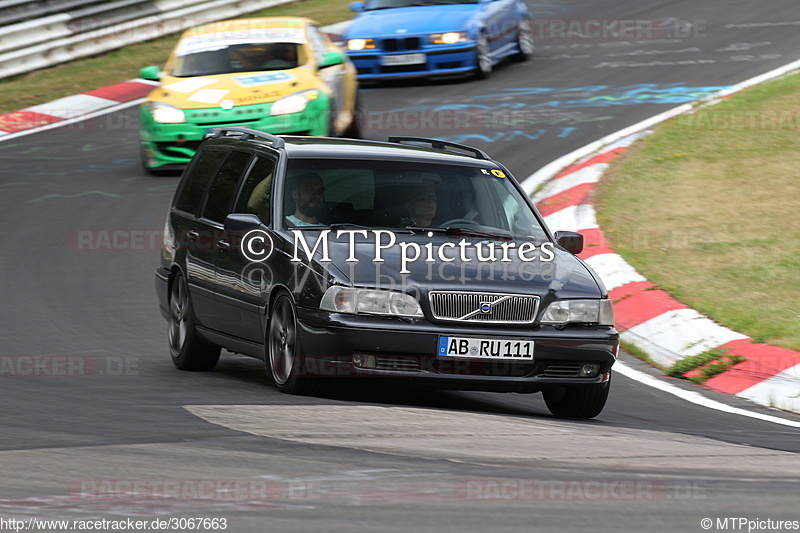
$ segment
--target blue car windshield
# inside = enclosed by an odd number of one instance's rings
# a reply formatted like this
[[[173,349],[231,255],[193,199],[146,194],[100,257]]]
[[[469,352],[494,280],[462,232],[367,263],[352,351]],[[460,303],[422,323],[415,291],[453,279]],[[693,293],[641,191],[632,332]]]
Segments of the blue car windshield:
[[[365,3],[365,11],[374,10],[395,8],[415,6],[437,5],[458,4],[475,4],[479,3],[479,0],[367,0]]]

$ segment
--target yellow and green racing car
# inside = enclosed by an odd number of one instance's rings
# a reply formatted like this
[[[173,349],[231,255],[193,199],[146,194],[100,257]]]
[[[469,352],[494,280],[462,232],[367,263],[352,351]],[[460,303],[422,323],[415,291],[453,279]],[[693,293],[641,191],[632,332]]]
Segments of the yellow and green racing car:
[[[221,21],[192,28],[184,33],[173,50],[163,70],[153,66],[143,68],[140,73],[141,78],[160,81],[160,86],[151,92],[140,109],[140,134],[142,163],[148,172],[183,168],[190,160],[205,135],[215,128],[239,125],[274,134],[359,137],[358,92],[355,67],[347,57],[312,20],[295,16]]]

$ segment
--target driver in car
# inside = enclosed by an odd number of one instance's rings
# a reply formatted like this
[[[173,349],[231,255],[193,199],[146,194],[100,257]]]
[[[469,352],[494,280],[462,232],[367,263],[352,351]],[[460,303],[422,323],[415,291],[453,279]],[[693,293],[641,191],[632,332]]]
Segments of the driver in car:
[[[292,43],[273,43],[261,45],[252,45],[241,46],[233,50],[236,57],[235,66],[239,71],[283,70],[297,67],[298,60],[297,51],[297,45]]]
[[[319,225],[320,222],[317,217],[321,212],[324,206],[324,186],[322,178],[317,174],[313,172],[307,172],[296,177],[290,191],[295,204],[295,210],[293,214],[286,216],[286,220],[294,226],[300,226]]]
[[[408,214],[408,218],[402,221],[403,225],[407,225],[423,227],[431,227],[437,211],[437,194],[433,184],[422,184],[414,187],[405,203],[405,208]]]

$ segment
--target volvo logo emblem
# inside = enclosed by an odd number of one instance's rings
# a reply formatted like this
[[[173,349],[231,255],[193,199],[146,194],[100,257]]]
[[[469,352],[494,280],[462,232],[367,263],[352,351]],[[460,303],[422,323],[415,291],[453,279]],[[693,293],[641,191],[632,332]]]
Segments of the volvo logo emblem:
[[[491,313],[492,309],[492,304],[488,302],[484,302],[480,304],[480,312],[484,314],[488,314]]]

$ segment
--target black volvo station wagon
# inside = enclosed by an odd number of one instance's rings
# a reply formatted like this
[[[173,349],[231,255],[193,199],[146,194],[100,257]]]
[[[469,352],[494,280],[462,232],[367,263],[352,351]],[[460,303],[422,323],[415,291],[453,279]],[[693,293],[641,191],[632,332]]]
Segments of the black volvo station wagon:
[[[599,415],[607,400],[618,341],[611,302],[599,277],[575,255],[583,249],[583,237],[577,232],[550,232],[533,204],[506,168],[478,149],[437,140],[398,136],[386,142],[306,137],[279,137],[243,128],[225,128],[208,136],[181,178],[165,224],[161,265],[156,272],[156,287],[161,310],[168,322],[169,347],[174,365],[183,370],[213,370],[223,349],[260,358],[281,392],[311,394],[322,384],[335,386],[338,378],[411,380],[445,388],[525,393],[542,392],[549,410],[556,416],[590,418]]]

